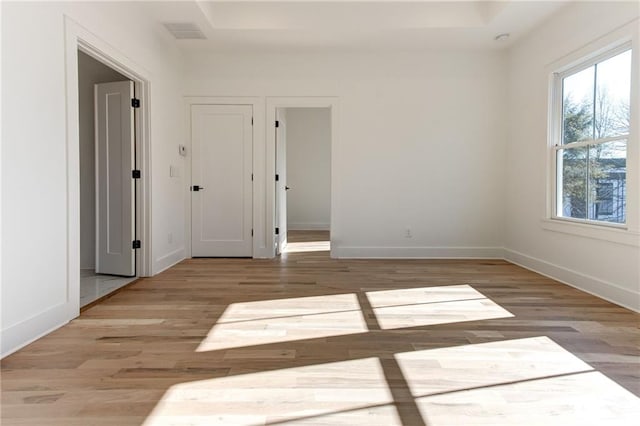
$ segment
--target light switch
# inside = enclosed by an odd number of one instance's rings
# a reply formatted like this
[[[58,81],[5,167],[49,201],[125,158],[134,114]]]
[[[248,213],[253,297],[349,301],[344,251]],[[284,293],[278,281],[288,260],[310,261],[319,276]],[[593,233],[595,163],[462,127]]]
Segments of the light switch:
[[[170,165],[170,177],[180,177],[180,168],[177,166]]]

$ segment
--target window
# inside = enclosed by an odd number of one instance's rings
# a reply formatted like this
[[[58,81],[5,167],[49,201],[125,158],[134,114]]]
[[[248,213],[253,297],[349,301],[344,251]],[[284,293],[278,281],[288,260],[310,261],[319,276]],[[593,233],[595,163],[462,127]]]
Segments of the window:
[[[603,224],[626,224],[626,191],[627,147],[630,131],[631,47],[625,46],[555,75],[555,110],[554,114],[555,130],[554,151],[556,176],[554,217]]]

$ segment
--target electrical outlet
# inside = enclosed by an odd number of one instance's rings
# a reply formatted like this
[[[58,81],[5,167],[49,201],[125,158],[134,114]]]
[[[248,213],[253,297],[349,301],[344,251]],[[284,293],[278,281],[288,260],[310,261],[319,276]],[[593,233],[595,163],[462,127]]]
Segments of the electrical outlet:
[[[411,228],[410,230],[410,228],[406,228],[405,231],[405,235],[404,233],[405,238],[412,238]]]

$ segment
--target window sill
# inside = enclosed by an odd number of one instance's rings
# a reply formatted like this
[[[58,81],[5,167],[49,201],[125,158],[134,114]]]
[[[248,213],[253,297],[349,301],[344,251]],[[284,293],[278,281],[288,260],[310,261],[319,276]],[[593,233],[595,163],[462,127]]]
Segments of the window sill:
[[[542,228],[546,230],[585,237],[614,243],[636,247],[640,247],[640,233],[631,231],[624,228],[613,226],[606,226],[584,223],[580,223],[559,219],[547,219],[542,219]]]

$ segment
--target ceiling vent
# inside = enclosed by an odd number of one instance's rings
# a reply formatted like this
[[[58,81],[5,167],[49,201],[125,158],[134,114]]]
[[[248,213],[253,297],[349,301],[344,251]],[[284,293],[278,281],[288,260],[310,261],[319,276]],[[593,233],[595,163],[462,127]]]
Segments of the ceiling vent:
[[[206,39],[206,37],[197,25],[193,23],[164,23],[164,25],[169,31],[176,39]]]

